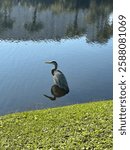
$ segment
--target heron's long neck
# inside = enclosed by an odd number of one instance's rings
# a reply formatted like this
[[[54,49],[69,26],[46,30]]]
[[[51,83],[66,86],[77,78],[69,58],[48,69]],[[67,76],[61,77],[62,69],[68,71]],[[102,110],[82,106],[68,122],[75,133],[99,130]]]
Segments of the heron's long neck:
[[[57,64],[54,64],[54,68],[52,69],[52,73],[54,76],[54,71],[56,71],[58,66]]]

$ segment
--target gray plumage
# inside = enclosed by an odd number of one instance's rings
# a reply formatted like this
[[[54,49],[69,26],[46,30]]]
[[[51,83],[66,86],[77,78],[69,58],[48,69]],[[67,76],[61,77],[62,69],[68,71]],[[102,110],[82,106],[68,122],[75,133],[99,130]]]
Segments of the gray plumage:
[[[53,78],[54,84],[67,91],[69,91],[68,84],[66,79],[64,75],[61,71],[58,70],[54,71],[54,73]]]
[[[69,89],[67,81],[63,73],[59,70],[57,70],[58,66],[58,65],[56,61],[49,61],[44,63],[53,64],[54,66],[54,67],[51,71],[53,77],[54,85],[56,85],[60,88],[65,90],[67,94],[69,91]]]

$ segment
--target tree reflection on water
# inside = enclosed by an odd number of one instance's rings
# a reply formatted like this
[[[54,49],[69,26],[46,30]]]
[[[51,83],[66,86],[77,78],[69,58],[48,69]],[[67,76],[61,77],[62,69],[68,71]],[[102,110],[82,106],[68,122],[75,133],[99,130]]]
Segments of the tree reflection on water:
[[[56,40],[60,41],[62,39],[82,37],[80,36],[86,36],[86,42],[94,42],[103,43],[107,42],[112,35],[113,34],[112,25],[109,20],[113,10],[112,1],[104,0],[105,1],[99,0],[68,0],[44,0],[46,1],[38,0],[0,0],[0,39],[27,40],[33,39],[34,40]]]

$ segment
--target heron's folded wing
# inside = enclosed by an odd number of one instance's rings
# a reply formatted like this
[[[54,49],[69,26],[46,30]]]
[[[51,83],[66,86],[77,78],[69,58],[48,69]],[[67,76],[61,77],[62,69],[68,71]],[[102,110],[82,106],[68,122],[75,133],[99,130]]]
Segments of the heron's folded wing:
[[[68,90],[68,84],[66,79],[64,75],[61,71],[57,70],[56,70],[53,77],[54,83],[60,87],[60,88],[64,88],[62,89]]]

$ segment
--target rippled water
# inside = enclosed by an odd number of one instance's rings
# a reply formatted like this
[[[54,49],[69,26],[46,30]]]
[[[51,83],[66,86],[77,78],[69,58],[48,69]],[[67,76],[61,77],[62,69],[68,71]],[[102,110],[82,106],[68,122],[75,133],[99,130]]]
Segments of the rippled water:
[[[64,0],[47,1],[33,0],[1,0],[0,3],[0,74],[0,115],[20,111],[45,108],[50,107],[54,107],[78,103],[82,103],[90,101],[101,100],[112,98],[112,1],[100,1],[93,0],[89,1],[81,0],[70,1]],[[52,65],[45,64],[44,62],[49,60],[55,60],[58,64],[58,69],[63,72],[68,82],[70,92],[64,96],[57,98],[53,101],[44,96],[45,94],[52,97],[51,88],[53,85],[52,75],[51,73]]]

